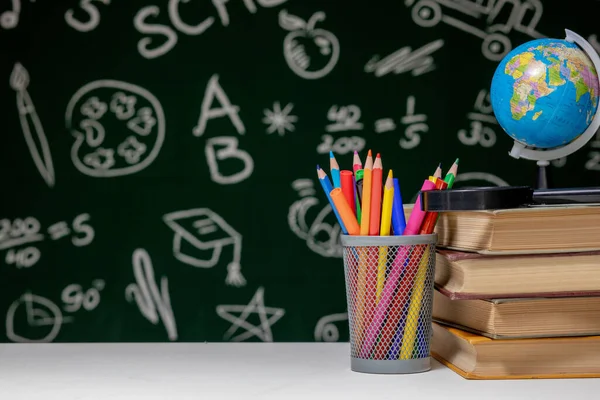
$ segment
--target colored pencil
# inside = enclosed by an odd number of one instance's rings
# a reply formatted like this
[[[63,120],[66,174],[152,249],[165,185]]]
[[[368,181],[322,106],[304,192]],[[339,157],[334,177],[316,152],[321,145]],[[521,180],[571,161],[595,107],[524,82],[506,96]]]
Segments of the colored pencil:
[[[391,219],[393,203],[394,190],[392,169],[390,170],[385,183],[382,205],[380,232],[380,236],[390,236]],[[379,246],[379,252],[378,267],[377,284],[376,301],[379,302],[383,288],[385,279],[388,248],[387,246]]]
[[[394,178],[393,180],[394,184],[393,208],[392,211],[392,222],[393,232],[395,236],[403,235],[404,231],[406,227],[406,222],[404,210],[403,202],[398,179]]]
[[[370,214],[369,225],[369,236],[375,236],[379,235],[381,214],[382,188],[382,175],[383,173],[381,157],[378,152],[374,163],[372,173]]]
[[[341,186],[340,173],[340,169],[332,151],[330,151],[330,171],[332,176],[333,184],[334,188],[340,188]]]
[[[419,233],[422,222],[425,216],[425,211],[421,210],[421,196],[419,195],[416,201],[412,210],[405,228],[404,235],[415,235]],[[420,191],[432,190],[436,185],[430,180],[428,179],[424,181]]]
[[[353,162],[353,171],[355,175],[358,170],[362,169],[362,163],[360,159],[359,155],[357,151],[354,151]]]
[[[438,179],[441,178],[442,174],[442,170],[441,165],[442,165],[440,162],[433,175],[433,176]]]
[[[333,188],[329,179],[326,173],[321,169],[319,165],[317,165],[317,172],[319,180],[324,191],[336,217],[343,233],[348,235],[348,232],[338,212],[336,207],[331,198],[330,193]]]
[[[348,203],[344,194],[341,188],[335,188],[330,192],[330,196],[332,199],[338,212],[346,227],[349,235],[359,235],[360,229],[355,216],[352,209]]]
[[[423,220],[420,230],[419,234],[432,234],[434,230],[437,221],[438,213],[436,212],[427,212]],[[435,183],[435,190],[443,190],[447,188],[448,184],[443,180],[437,179]]]
[[[447,189],[451,189],[454,183],[457,174],[459,162],[459,158],[457,158],[447,173],[444,179],[444,180],[448,185]]]
[[[347,170],[343,170],[340,172],[341,180],[341,189],[351,209],[353,214],[356,218],[355,193],[355,186],[354,177],[352,171]]]
[[[364,236],[369,235],[370,221],[371,198],[372,180],[372,176],[373,162],[371,150],[369,150],[363,170],[363,188],[361,198],[362,201],[361,206],[361,229],[360,234]]]

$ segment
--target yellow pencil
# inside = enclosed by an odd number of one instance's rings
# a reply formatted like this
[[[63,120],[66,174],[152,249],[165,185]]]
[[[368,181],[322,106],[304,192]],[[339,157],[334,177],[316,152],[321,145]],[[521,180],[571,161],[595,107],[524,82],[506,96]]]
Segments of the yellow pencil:
[[[369,236],[370,219],[371,197],[372,175],[373,162],[372,153],[369,149],[364,168],[362,201],[361,210],[361,222],[360,235]]]
[[[381,210],[380,232],[380,236],[390,236],[391,218],[393,203],[394,188],[393,179],[393,172],[390,170],[384,186],[384,192]],[[377,303],[378,303],[385,283],[386,267],[386,263],[388,250],[388,246],[380,246],[379,251],[376,295]]]

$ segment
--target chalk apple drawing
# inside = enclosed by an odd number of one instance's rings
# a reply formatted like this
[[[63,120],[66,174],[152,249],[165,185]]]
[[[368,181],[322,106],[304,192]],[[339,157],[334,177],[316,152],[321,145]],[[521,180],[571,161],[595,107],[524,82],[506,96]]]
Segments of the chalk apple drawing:
[[[325,20],[325,13],[320,11],[313,14],[307,22],[300,18],[290,14],[285,10],[281,10],[279,14],[279,23],[282,28],[291,32],[285,37],[283,47],[285,60],[292,71],[304,79],[318,79],[327,75],[335,66],[339,58],[340,50],[339,42],[335,35],[327,30],[319,29],[315,29],[315,23]]]

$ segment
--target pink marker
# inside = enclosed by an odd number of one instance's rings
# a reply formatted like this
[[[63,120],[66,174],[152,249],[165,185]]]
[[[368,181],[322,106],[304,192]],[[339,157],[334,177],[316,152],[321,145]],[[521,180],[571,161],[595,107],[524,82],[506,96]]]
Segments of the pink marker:
[[[414,235],[419,234],[422,223],[427,212],[421,209],[421,196],[419,196],[416,201],[413,209],[407,222],[406,227],[404,231],[404,235]],[[427,191],[431,190],[435,188],[435,183],[428,179],[424,181],[421,191]]]

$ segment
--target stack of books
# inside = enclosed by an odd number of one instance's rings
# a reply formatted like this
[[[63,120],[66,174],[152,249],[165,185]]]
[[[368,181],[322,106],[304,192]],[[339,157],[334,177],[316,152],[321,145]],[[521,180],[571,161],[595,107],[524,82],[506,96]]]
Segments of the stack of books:
[[[433,316],[432,356],[464,377],[470,379],[562,378],[600,377],[600,206],[578,206],[535,207],[504,210],[441,213],[436,229],[438,235]]]

